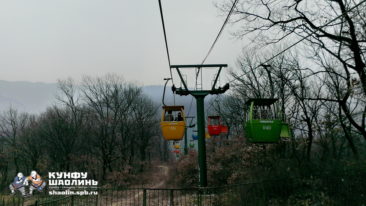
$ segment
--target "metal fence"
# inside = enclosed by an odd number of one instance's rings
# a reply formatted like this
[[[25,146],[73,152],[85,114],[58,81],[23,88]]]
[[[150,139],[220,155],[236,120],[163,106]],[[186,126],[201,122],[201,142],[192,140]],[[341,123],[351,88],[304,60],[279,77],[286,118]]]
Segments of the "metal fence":
[[[212,206],[271,205],[275,206],[280,205],[296,205],[300,203],[299,205],[361,205],[366,203],[366,198],[361,191],[358,191],[348,185],[331,182],[329,186],[325,188],[316,189],[316,185],[310,182],[295,181],[291,179],[278,181],[265,181],[254,183],[250,183],[217,187],[176,189],[135,188],[129,188],[99,189],[97,195],[47,196],[48,197],[30,198],[23,199],[16,197],[5,199],[0,202],[0,206],[93,206]]]
[[[0,194],[0,206],[6,206],[10,205],[13,206],[20,206],[24,205],[24,198],[15,196],[1,196]]]

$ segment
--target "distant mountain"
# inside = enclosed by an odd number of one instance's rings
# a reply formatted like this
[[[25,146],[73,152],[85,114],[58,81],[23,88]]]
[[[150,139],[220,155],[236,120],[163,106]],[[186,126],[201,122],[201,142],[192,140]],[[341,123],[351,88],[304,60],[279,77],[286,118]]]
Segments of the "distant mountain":
[[[20,111],[25,112],[35,113],[39,113],[45,110],[49,106],[55,103],[55,98],[57,90],[57,84],[53,83],[48,83],[16,82],[12,82],[0,80],[0,110],[2,111],[6,110],[11,107]]]
[[[0,111],[6,110],[10,107],[18,110],[23,112],[36,113],[40,113],[46,110],[46,108],[53,105],[57,103],[56,98],[58,91],[57,84],[53,83],[13,82],[0,80]],[[173,95],[170,87],[166,87],[165,104],[170,105],[174,105],[174,96],[175,96],[175,105],[184,105],[186,109],[187,114],[190,107],[191,108],[190,115],[195,115],[195,102],[191,96],[181,96],[177,95]],[[142,89],[144,93],[148,96],[155,102],[160,105],[162,105],[162,96],[164,87],[160,85],[156,85],[154,86],[144,86]],[[206,101],[208,101],[208,97]]]

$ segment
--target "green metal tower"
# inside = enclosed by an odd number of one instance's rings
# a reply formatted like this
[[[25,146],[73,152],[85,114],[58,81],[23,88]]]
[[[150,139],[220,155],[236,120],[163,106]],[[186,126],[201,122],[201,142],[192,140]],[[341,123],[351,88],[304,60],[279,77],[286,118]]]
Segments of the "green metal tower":
[[[225,92],[229,89],[229,84],[227,84],[223,87],[215,88],[219,76],[221,72],[222,68],[227,67],[227,64],[208,64],[204,65],[171,65],[169,68],[176,69],[180,79],[183,84],[183,87],[177,88],[173,85],[172,89],[176,94],[185,96],[190,94],[196,99],[197,115],[198,142],[198,151],[199,173],[199,182],[201,187],[207,187],[207,172],[206,155],[205,132],[205,125],[204,104],[204,100],[207,95],[212,94],[221,94]],[[183,77],[180,69],[184,68],[197,68],[199,72],[203,68],[218,68],[218,72],[214,78],[214,82],[210,90],[198,90],[196,89],[192,90],[188,89],[187,84]],[[198,72],[196,77],[197,79]]]

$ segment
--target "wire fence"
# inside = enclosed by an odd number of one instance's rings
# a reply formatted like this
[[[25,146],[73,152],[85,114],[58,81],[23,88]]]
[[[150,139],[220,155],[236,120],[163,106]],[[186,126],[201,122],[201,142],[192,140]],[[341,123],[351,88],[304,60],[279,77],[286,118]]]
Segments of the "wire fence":
[[[357,187],[362,189],[360,190],[356,189],[344,182],[329,182],[329,187],[317,188],[317,183],[310,181],[297,181],[290,178],[285,180],[267,181],[217,187],[196,188],[174,189],[134,188],[118,188],[100,189],[93,195],[46,196],[35,198],[23,198],[15,196],[10,197],[4,196],[0,196],[0,206],[209,206],[274,205],[342,205],[365,205],[366,198],[362,190],[365,186]]]

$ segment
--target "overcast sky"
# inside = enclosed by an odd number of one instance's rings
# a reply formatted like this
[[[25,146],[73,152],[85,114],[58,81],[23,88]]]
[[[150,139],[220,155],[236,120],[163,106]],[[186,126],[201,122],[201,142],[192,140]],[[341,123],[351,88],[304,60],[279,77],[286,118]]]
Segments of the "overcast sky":
[[[163,84],[162,78],[169,76],[168,66],[158,5],[158,0],[15,0],[0,0],[0,56],[1,80],[16,81],[52,82],[69,77],[79,80],[84,75],[98,76],[108,73],[122,74],[127,80],[144,85]],[[224,18],[213,4],[225,0],[162,0],[172,63],[177,64],[196,64],[202,61],[223,22]],[[228,26],[206,63],[226,63],[232,66],[245,43],[234,39],[230,34],[234,28]]]

